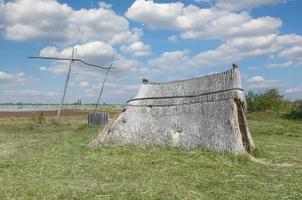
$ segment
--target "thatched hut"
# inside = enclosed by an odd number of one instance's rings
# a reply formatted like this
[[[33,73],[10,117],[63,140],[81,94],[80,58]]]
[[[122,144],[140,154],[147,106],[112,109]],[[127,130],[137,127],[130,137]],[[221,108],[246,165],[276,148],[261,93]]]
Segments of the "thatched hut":
[[[246,106],[245,96],[241,84],[240,72],[235,65],[233,69],[220,73],[185,80],[181,80],[164,83],[149,83],[145,78],[136,95],[130,100],[126,104],[122,113],[102,130],[97,137],[91,144],[93,146],[98,146],[105,142],[111,142],[119,144],[133,144],[141,146],[160,145],[165,145],[178,146],[190,149],[200,146],[217,151],[223,151],[237,153],[249,152],[254,149],[254,144],[248,126],[245,114]]]

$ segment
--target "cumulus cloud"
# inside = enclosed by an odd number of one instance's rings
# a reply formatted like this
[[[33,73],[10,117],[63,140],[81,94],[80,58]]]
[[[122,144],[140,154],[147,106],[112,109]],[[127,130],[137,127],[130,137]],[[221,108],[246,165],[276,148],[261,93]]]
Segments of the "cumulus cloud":
[[[229,65],[234,62],[261,56],[268,56],[270,59],[277,56],[288,59],[285,64],[271,64],[267,68],[292,66],[298,63],[302,63],[301,58],[302,36],[295,34],[279,35],[279,29],[283,23],[280,19],[267,16],[258,18],[254,18],[246,11],[234,12],[238,10],[252,8],[265,5],[280,3],[282,0],[246,1],[220,0],[214,2],[212,6],[208,8],[200,8],[191,4],[187,5],[180,2],[172,3],[155,3],[154,1],[136,0],[126,12],[126,16],[131,19],[141,22],[152,28],[161,28],[180,32],[180,37],[184,39],[219,39],[223,42],[215,49],[204,51],[192,57],[188,62],[184,63],[187,67],[193,66],[200,67],[210,66]],[[173,42],[177,41],[178,36],[174,35],[168,38]]]
[[[242,10],[279,3],[284,0],[250,0],[242,1],[228,0],[202,1],[209,2],[210,7],[203,8],[178,2],[170,3],[155,3],[154,1],[138,0],[133,3],[125,13],[126,17],[117,15],[112,9],[110,4],[99,3],[97,8],[77,10],[55,0],[26,0],[0,1],[0,30],[6,39],[18,41],[33,40],[45,40],[49,46],[41,50],[40,56],[55,56],[69,58],[73,46],[78,49],[75,58],[81,58],[88,62],[104,66],[109,66],[113,54],[115,54],[114,69],[110,74],[107,87],[111,89],[116,97],[124,95],[123,91],[135,92],[136,87],[125,83],[131,79],[132,82],[147,74],[169,73],[170,78],[179,74],[172,74],[187,69],[191,72],[199,67],[229,65],[234,62],[261,56],[273,58],[270,64],[261,66],[268,68],[277,68],[290,67],[302,62],[302,36],[295,34],[279,35],[279,29],[283,23],[280,19],[267,16],[255,18],[247,11]],[[182,39],[217,39],[222,42],[215,48],[191,55],[189,50],[177,50],[164,52],[157,58],[150,59],[145,67],[139,62],[126,56],[145,56],[151,54],[151,46],[141,41],[143,34],[143,29],[131,28],[127,19],[128,18],[142,23],[148,27],[155,29],[160,28],[174,31],[168,40],[174,43]],[[72,70],[77,86],[91,96],[98,93],[97,81],[92,82],[91,80],[102,80],[104,71],[75,63]],[[249,86],[256,88],[267,88],[280,85],[277,80],[266,79],[260,75],[248,79]],[[58,74],[67,73],[68,62],[55,61],[49,66],[41,66],[40,71]],[[9,82],[7,77],[18,81],[17,74],[0,73],[0,83]],[[274,59],[281,59],[280,64]],[[20,81],[24,74],[19,76]]]
[[[279,57],[290,59],[286,61],[278,63],[270,63],[266,65],[250,67],[251,70],[257,70],[263,68],[271,69],[274,68],[283,68],[301,65],[302,63],[299,59],[302,54],[299,53],[298,48],[291,48],[292,43],[291,39],[295,38],[298,40],[300,36],[296,35],[284,35],[270,34],[265,36],[249,37],[239,37],[227,40],[216,48],[217,49],[203,51],[195,55],[190,55],[187,50],[183,50],[171,52],[165,52],[158,58],[149,60],[147,65],[151,68],[155,67],[164,71],[175,70],[201,68],[216,66],[229,66],[233,63],[258,57],[263,56],[271,57],[275,54],[279,52]]]
[[[21,90],[17,91],[13,91],[9,92],[8,96],[9,95],[15,96],[13,95],[24,97],[24,96],[29,97],[42,97],[40,96],[47,97],[55,97],[59,95],[59,93],[51,91],[47,91],[31,90]]]
[[[215,49],[202,52],[192,58],[191,65],[202,67],[219,65],[226,64],[230,64],[233,62],[237,62],[243,59],[251,58],[263,55],[268,55],[277,51],[280,50],[281,46],[277,45],[275,41],[278,36],[274,34],[270,34],[272,35],[254,37],[242,38],[235,38],[227,41],[219,46]]]
[[[5,38],[18,41],[34,39],[40,39],[60,41],[68,40],[76,36],[76,27],[69,23],[69,17],[72,13],[72,9],[66,4],[61,4],[56,1],[48,0],[49,1],[41,0],[20,0],[16,1],[10,1],[1,5],[0,16],[0,26],[4,27]]]
[[[118,102],[125,101],[135,94],[139,86],[139,84],[124,84],[116,82],[110,82],[106,81],[101,101],[106,102],[110,101],[111,102]],[[82,88],[83,89],[83,93],[81,97],[84,100],[90,99],[92,101],[96,100],[99,94],[102,84],[100,81],[99,83],[92,81],[80,81],[73,86],[78,87]]]
[[[0,29],[3,29],[5,38],[11,40],[19,41],[32,40],[43,40],[52,43],[61,44],[62,42],[67,44],[84,43],[90,41],[99,40],[107,42],[112,42],[112,44],[128,44],[139,40],[141,35],[137,30],[130,30],[128,19],[118,15],[112,10],[110,5],[103,3],[99,3],[99,8],[89,9],[85,9],[75,10],[66,4],[62,4],[55,0],[18,0],[14,1],[9,1],[0,5]]]
[[[119,48],[125,53],[128,54],[135,56],[145,56],[150,54],[151,52],[151,48],[150,46],[143,43],[143,42],[138,41],[136,42],[135,42],[129,45],[130,46],[126,46],[124,45]]]
[[[293,65],[293,62],[291,61],[287,61],[289,62],[279,63],[270,63],[265,66],[265,67],[269,69],[278,68],[285,68],[289,67]]]
[[[301,35],[293,34],[289,34],[285,35],[279,35],[276,42],[278,42],[276,43],[283,46],[296,45],[302,46],[302,37]]]
[[[278,54],[278,57],[288,59],[285,63],[277,63],[267,64],[264,68],[274,68],[289,67],[297,65],[301,65],[302,61],[301,52],[301,46],[292,46],[295,45],[299,45],[300,39],[301,36],[295,35],[284,35],[270,34],[265,36],[249,37],[238,37],[233,39],[229,39],[215,49],[201,52],[192,58],[190,65],[202,67],[207,66],[213,66],[229,64],[240,61],[244,59],[248,59],[257,57],[262,56],[267,56],[273,59],[275,58],[274,54]],[[293,42],[292,39],[295,41],[297,42]]]
[[[75,45],[76,51],[75,57],[83,59],[88,62],[100,65],[101,66],[109,66],[113,55],[115,51],[112,46],[106,43],[99,41],[94,41],[79,45]],[[70,58],[71,53],[73,48],[71,47],[60,49],[56,47],[50,46],[46,47],[40,51],[40,56],[53,57]],[[52,66],[48,67],[44,66],[40,67],[40,71],[51,72],[55,74],[59,74],[66,73],[68,68],[68,62],[64,61],[55,61]],[[74,73],[98,75],[94,73],[98,70],[94,68],[89,67],[80,63],[75,63],[73,69]]]
[[[104,2],[99,2],[99,6],[102,8],[107,9],[111,9],[112,8],[112,4],[108,4]]]
[[[76,25],[79,29],[81,36],[81,41],[97,40],[108,41],[112,39],[116,34],[120,34],[128,31],[129,25],[127,20],[123,17],[116,15],[113,10],[107,9],[101,7],[97,9],[84,9],[73,11],[69,19],[71,23]]]
[[[162,53],[160,57],[158,58],[152,59],[148,61],[148,65],[152,68],[157,68],[161,70],[167,71],[171,71],[187,69],[188,67],[188,62],[190,58],[189,51],[190,50],[177,50],[179,51],[166,52]]]
[[[214,6],[221,9],[228,10],[237,11],[244,10],[248,10],[259,7],[270,5],[275,5],[280,3],[284,3],[287,1],[285,0],[242,0],[244,1],[236,0],[195,0],[196,3],[202,3],[207,5]]]
[[[142,64],[137,61],[126,58],[118,53],[110,44],[100,41],[94,41],[74,46],[77,50],[75,57],[85,60],[87,62],[96,64],[108,67],[111,62],[113,53],[114,55],[114,59],[113,68],[109,74],[102,99],[102,101],[109,102],[107,101],[120,103],[131,97],[138,88],[129,83],[131,79],[132,84],[134,80],[139,82],[144,72]],[[94,68],[77,63],[73,63],[72,69],[70,94],[76,95],[76,97],[81,99],[85,102],[95,102],[100,90],[103,79],[104,79],[105,71],[100,69]],[[53,56],[69,58],[73,47],[59,48],[50,46],[41,50],[40,55],[43,56]],[[65,75],[67,73],[68,61],[56,61],[47,67],[44,66],[39,69],[42,71],[57,74],[61,74]],[[75,100],[70,97],[69,101]]]
[[[24,73],[22,72],[14,74],[13,73],[9,73],[1,71],[0,72],[0,84],[21,84],[25,82],[27,80]]]
[[[111,60],[112,56],[115,52],[111,45],[108,44],[101,41],[92,41],[94,42],[90,42],[79,45],[75,45],[74,47],[68,47],[66,48],[60,49],[56,47],[46,47],[40,51],[40,56],[58,57],[69,58],[71,54],[73,48],[77,49],[75,56],[75,57],[80,58],[84,58],[96,64],[103,65],[108,65],[108,63],[112,61]]]
[[[107,91],[115,91],[113,95],[119,96],[117,95],[123,95],[127,94],[134,95],[134,94],[138,89],[140,85],[138,84],[123,84],[119,83],[107,82],[105,85],[105,86],[107,89]],[[92,88],[97,89],[101,87],[97,86],[93,86]]]
[[[110,44],[115,45],[128,45],[137,41],[139,41],[140,37],[144,34],[143,33],[142,29],[139,29],[135,28],[130,31],[127,31],[115,34],[110,41]]]
[[[275,33],[282,24],[280,19],[269,17],[263,17],[254,19],[246,12],[235,13],[225,10],[213,7],[209,8],[202,8],[192,5],[185,5],[179,2],[175,3],[155,3],[154,1],[138,0],[133,3],[131,7],[127,10],[126,15],[130,19],[141,22],[151,27],[168,29],[180,31],[183,38],[190,39],[222,39],[238,37],[246,37],[264,35]]]
[[[241,1],[235,0],[216,0],[215,2],[216,6],[222,9],[233,10],[237,10],[250,9],[267,5],[272,5],[280,3],[285,2],[285,0],[245,0]]]
[[[295,47],[288,48],[284,50],[281,53],[280,51],[279,57],[284,57],[289,59],[293,59],[302,60],[302,46],[293,46]]]
[[[248,87],[250,88],[261,89],[274,88],[280,86],[280,82],[276,80],[266,79],[264,77],[260,76],[255,76],[248,79]]]
[[[89,81],[85,80],[83,80],[79,82],[79,86],[83,88],[89,88],[90,86],[90,85]]]
[[[178,41],[179,40],[177,35],[172,35],[168,37],[168,40],[173,43],[177,43]]]
[[[287,94],[302,94],[302,87],[298,87],[296,88],[291,88],[285,89],[284,93]]]
[[[295,52],[299,49],[292,50],[286,48],[292,45],[291,39],[293,35],[284,35],[270,34],[265,36],[249,37],[239,37],[227,40],[216,48],[217,49],[203,51],[193,56],[189,55],[187,51],[164,52],[161,57],[156,59],[152,59],[148,62],[150,66],[162,66],[162,69],[167,69],[169,68],[174,70],[178,68],[184,68],[191,69],[195,67],[201,68],[206,67],[227,65],[231,65],[231,63],[253,58],[261,56],[266,56],[271,57],[275,53],[281,52],[279,57],[283,56],[289,59],[295,58],[298,59],[301,54]],[[275,68],[290,67],[298,64],[296,63],[291,60],[289,60],[284,63],[275,63],[267,64],[264,68]],[[259,65],[250,69],[260,69]],[[301,36],[294,36],[295,38],[299,38]]]
[[[106,67],[110,65],[112,61],[112,57],[114,54],[114,59],[113,66],[114,68],[110,74],[110,78],[114,78],[116,80],[126,79],[132,77],[139,76],[142,72],[142,64],[135,60],[128,59],[118,53],[110,44],[99,41],[94,41],[74,46],[77,50],[74,58],[79,58],[89,63],[91,63]],[[72,66],[72,73],[75,74],[78,81],[85,80],[93,78],[96,79],[101,80],[103,76],[105,71],[100,69],[84,65],[80,63],[75,62]],[[41,56],[54,56],[58,57],[69,58],[71,54],[72,47],[68,47],[61,49],[54,47],[47,47],[42,49],[40,53]],[[67,72],[68,62],[64,61],[55,61],[51,66],[47,67],[44,66],[40,67],[40,71],[50,72],[56,74],[63,74]]]

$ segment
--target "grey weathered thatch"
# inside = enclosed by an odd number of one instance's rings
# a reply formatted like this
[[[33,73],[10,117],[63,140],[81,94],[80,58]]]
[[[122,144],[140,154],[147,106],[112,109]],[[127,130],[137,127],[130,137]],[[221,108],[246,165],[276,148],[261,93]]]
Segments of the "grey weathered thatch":
[[[242,153],[246,151],[250,151],[255,147],[248,127],[245,115],[246,105],[245,96],[242,89],[240,73],[236,67],[231,70],[212,75],[185,80],[162,83],[150,83],[146,80],[144,80],[136,95],[132,99],[127,102],[121,115],[110,123],[101,131],[97,137],[91,144],[93,146],[100,146],[104,141],[120,144],[133,144],[142,146],[157,145],[163,145],[180,146],[190,149],[200,146],[217,151],[224,151],[238,153]]]

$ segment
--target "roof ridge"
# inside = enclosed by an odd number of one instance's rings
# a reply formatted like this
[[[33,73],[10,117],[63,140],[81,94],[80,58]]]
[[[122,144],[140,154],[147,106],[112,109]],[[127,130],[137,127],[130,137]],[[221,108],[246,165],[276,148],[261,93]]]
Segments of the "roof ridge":
[[[173,81],[158,83],[160,82],[144,82],[144,84],[158,85],[162,84],[162,85],[171,83],[184,82],[197,79],[204,78],[213,78],[213,77],[225,74],[233,74],[233,73],[235,69],[233,67],[232,69],[222,72],[215,73],[202,76],[190,78],[188,79],[175,80]]]

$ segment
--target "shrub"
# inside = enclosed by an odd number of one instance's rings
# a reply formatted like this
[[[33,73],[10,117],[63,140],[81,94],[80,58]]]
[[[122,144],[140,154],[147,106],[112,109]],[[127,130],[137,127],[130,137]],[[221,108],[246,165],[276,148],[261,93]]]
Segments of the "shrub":
[[[288,102],[285,100],[284,100],[282,95],[280,95],[278,90],[276,89],[273,89],[269,90],[264,93],[260,93],[256,94],[252,91],[249,91],[247,95],[246,96],[247,103],[248,105],[248,109],[250,112],[265,111],[271,110],[277,113],[279,113],[280,109],[284,108]]]
[[[288,118],[297,119],[302,119],[302,100],[298,100],[294,102],[293,105],[291,112],[287,115]]]

